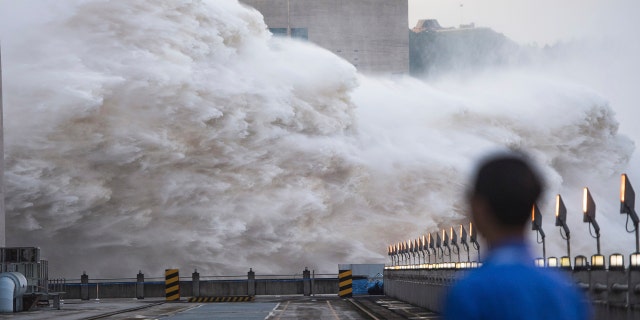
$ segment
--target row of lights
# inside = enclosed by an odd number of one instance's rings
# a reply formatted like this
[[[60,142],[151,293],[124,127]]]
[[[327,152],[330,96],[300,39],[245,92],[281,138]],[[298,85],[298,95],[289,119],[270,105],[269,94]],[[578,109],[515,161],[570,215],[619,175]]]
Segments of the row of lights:
[[[401,267],[409,267],[447,264],[443,261],[445,256],[449,256],[450,264],[452,263],[451,253],[453,247],[453,252],[458,254],[458,263],[462,263],[460,259],[460,251],[457,239],[467,252],[467,263],[471,263],[466,231],[463,225],[459,225],[459,234],[451,227],[448,233],[446,229],[441,230],[442,238],[439,232],[435,232],[435,238],[431,232],[417,239],[400,242],[388,246],[388,253],[392,262],[392,266]],[[543,257],[535,260],[536,267],[557,267],[565,269],[571,269],[570,232],[566,222],[567,211],[561,196],[559,193],[556,197],[555,215],[556,219],[555,225],[561,227],[561,235],[567,242],[567,255],[559,259],[555,257],[546,258],[545,235],[542,226],[542,214],[535,203],[532,210],[532,230],[537,231],[542,239]],[[583,222],[588,223],[593,227],[597,244],[597,253],[591,257],[591,264],[587,264],[587,257],[579,255],[575,257],[575,270],[584,268],[599,269],[604,269],[605,258],[600,253],[600,229],[596,219],[596,204],[586,186],[583,190]],[[640,220],[634,208],[635,200],[635,193],[626,174],[622,174],[620,188],[620,213],[628,215],[634,224],[636,243],[636,252],[630,255],[630,269],[640,270],[640,242],[638,226]],[[624,271],[624,257],[620,254],[612,254],[609,258],[609,268],[613,270],[622,268]],[[477,233],[470,222],[469,225],[469,239],[479,254],[480,247],[477,241]],[[441,259],[443,263],[431,263],[431,256],[435,256],[435,261]],[[401,259],[408,264],[401,265]],[[421,254],[424,263],[420,263]],[[415,261],[411,266],[411,257]],[[454,265],[448,269],[457,269]],[[419,264],[415,264],[416,256]],[[417,269],[425,269],[423,266]],[[447,249],[448,254],[443,250]]]
[[[460,248],[458,244],[462,245],[467,254],[467,262],[471,264],[470,257],[470,252],[467,237],[467,232],[463,225],[459,225],[459,228],[450,227],[449,232],[445,229],[440,232],[429,233],[416,239],[396,243],[388,246],[388,253],[392,262],[392,266],[400,266],[402,259],[410,266],[412,257],[414,261],[413,265],[431,265],[431,257],[434,256],[434,262],[441,259],[444,263],[433,263],[436,264],[445,264],[444,259],[445,255],[449,257],[449,263],[454,265],[451,269],[455,269],[455,265],[452,260],[451,252],[458,254],[458,263],[463,263],[460,259]],[[477,233],[473,227],[473,223],[469,223],[469,241],[478,252],[480,247],[477,241]],[[415,264],[416,256],[419,263]],[[423,264],[420,263],[421,255]],[[457,233],[455,229],[460,229]]]
[[[428,263],[409,265],[402,265],[386,266],[385,269],[388,270],[416,270],[420,269],[425,270],[456,270],[478,268],[482,263],[474,262],[458,262],[456,263],[450,262],[448,263]]]
[[[542,217],[537,205],[534,204],[532,211],[532,230],[537,231],[542,238],[543,258],[537,258],[535,262],[536,266],[545,267],[558,267],[567,269],[571,269],[570,232],[566,222],[567,211],[561,196],[559,193],[556,197],[555,216],[556,217],[555,226],[561,227],[561,235],[567,242],[567,256],[563,256],[559,260],[553,256],[546,260],[545,239],[545,235],[542,229]],[[583,192],[582,210],[583,212],[583,222],[590,224],[590,233],[593,226],[596,240],[596,254],[591,257],[591,264],[589,265],[585,256],[575,256],[575,269],[590,268],[596,270],[601,269],[605,269],[605,258],[600,251],[600,228],[596,219],[596,205],[590,193],[588,188],[584,187]],[[640,267],[639,232],[638,228],[639,218],[634,208],[635,200],[635,192],[626,174],[622,174],[620,186],[620,214],[627,214],[632,221],[635,229],[636,245],[635,253],[630,254],[630,268],[635,269]],[[623,255],[616,253],[609,256],[609,268],[613,270],[622,268],[624,271],[624,259]]]
[[[550,257],[546,259],[546,266],[544,258],[535,258],[535,265],[538,267],[544,267],[557,268],[569,270],[574,270],[578,271],[583,270],[602,270],[606,269],[605,262],[605,256],[598,254],[591,256],[591,264],[588,263],[587,257],[581,255],[575,256],[575,263],[573,269],[572,267],[570,259],[567,255],[560,258]],[[609,255],[609,270],[614,271],[624,271],[625,267],[624,262],[624,255],[617,253]],[[630,262],[629,269],[636,271],[640,271],[640,253],[637,252],[630,255]]]

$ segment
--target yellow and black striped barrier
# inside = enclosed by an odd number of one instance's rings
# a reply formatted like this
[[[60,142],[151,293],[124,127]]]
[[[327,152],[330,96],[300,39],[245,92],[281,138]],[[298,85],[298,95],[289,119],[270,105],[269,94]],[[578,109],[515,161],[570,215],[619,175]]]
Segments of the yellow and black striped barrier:
[[[188,299],[188,302],[245,302],[254,301],[256,297],[250,296],[229,296],[225,297],[192,297]]]
[[[352,270],[339,270],[339,296],[344,298],[348,297],[352,297]]]
[[[180,301],[179,286],[179,269],[165,269],[165,289],[166,301]]]

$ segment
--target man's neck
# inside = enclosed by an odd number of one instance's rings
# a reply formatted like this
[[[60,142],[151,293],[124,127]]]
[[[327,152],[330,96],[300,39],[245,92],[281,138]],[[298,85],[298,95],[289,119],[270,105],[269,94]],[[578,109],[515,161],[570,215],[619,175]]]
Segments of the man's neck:
[[[485,235],[490,249],[503,245],[506,243],[513,243],[517,242],[519,243],[524,242],[524,229],[503,228],[494,230],[491,235]]]

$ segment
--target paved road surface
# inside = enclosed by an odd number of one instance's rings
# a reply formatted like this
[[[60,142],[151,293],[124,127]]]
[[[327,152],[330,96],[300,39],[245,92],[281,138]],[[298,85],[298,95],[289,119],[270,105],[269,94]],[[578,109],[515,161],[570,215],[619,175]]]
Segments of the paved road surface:
[[[204,320],[209,319],[213,320],[221,319],[263,320],[266,319],[272,314],[274,309],[278,306],[278,303],[260,302],[254,302],[250,303],[215,303],[194,305],[196,306],[187,310],[166,318],[168,320]]]
[[[206,319],[289,320],[293,319],[334,320],[353,320],[376,319],[380,320],[419,319],[440,319],[437,315],[420,308],[382,296],[359,297],[351,300],[342,299],[334,295],[305,297],[301,296],[258,296],[254,302],[222,303],[189,303],[185,301],[173,303],[165,303],[162,298],[138,300],[134,299],[106,299],[98,301],[83,301],[75,300],[65,301],[60,311],[44,307],[34,311],[6,314],[0,314],[0,320],[6,319],[17,320],[46,320],[50,319],[79,320],[109,319],[114,320],[163,320]],[[355,304],[359,305],[363,309],[358,308]]]

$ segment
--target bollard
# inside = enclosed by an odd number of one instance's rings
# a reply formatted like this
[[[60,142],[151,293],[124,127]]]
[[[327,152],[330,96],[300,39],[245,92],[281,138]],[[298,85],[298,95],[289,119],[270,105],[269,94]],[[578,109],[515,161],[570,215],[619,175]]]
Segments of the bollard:
[[[348,298],[352,297],[352,270],[344,268],[339,264],[339,274],[338,278],[339,282],[339,297]],[[349,265],[345,265],[345,267],[347,266]]]
[[[58,310],[62,309],[60,307],[60,294],[58,293],[54,294],[53,295],[53,307],[54,309]]]
[[[628,276],[625,270],[623,255],[621,254],[613,254],[610,256],[609,271],[607,277],[607,285],[610,290],[608,294],[608,301],[609,305],[626,306],[628,303],[627,299],[628,287]]]
[[[630,255],[629,275],[628,294],[629,301],[629,305],[634,306],[640,305],[640,252],[637,252]]]
[[[192,274],[192,297],[199,297],[200,295],[199,275],[200,274],[196,271],[198,270],[196,268]]]
[[[306,266],[305,269],[303,272],[303,292],[304,296],[310,296],[311,294],[312,289],[311,286],[311,281],[310,272]]]
[[[605,264],[603,255],[596,254],[591,257],[590,281],[589,286],[589,291],[590,295],[594,302],[607,302],[608,298],[607,276],[607,272]]]
[[[81,292],[80,297],[81,295],[81,300],[89,300],[89,293],[88,280],[89,280],[88,276],[84,270],[83,273],[81,277]]]
[[[165,269],[165,301],[180,301],[179,275],[179,269]]]
[[[143,274],[140,269],[138,275],[137,273],[136,288],[136,298],[139,299],[144,299],[144,274]]]
[[[247,275],[248,276],[247,289],[247,295],[251,297],[255,296],[256,294],[256,290],[255,273],[252,269],[251,267]]]
[[[575,262],[573,270],[573,278],[575,282],[578,287],[586,292],[590,291],[589,290],[590,284],[590,278],[589,267],[586,256],[580,255],[575,257]]]

